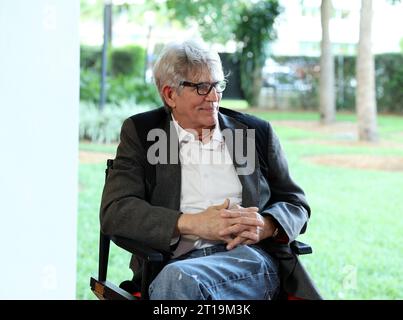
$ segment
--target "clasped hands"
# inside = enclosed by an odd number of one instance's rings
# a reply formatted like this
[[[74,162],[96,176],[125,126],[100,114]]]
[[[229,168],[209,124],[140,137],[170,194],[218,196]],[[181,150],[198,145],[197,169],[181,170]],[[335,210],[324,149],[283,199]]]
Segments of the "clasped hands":
[[[254,244],[272,235],[274,231],[275,227],[271,219],[266,218],[259,214],[257,207],[249,207],[245,208],[238,205],[229,207],[229,201],[227,198],[222,205],[209,206],[206,210],[196,214],[183,214],[178,221],[178,229],[181,234],[191,234],[207,240],[221,240],[227,243],[227,250],[230,250],[241,244]]]

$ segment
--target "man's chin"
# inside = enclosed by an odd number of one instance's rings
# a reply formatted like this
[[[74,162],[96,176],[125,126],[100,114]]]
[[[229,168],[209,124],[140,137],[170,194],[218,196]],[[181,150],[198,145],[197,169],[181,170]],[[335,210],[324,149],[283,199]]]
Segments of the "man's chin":
[[[210,128],[215,126],[218,120],[218,112],[217,108],[211,109],[213,108],[209,109],[199,109],[198,120],[199,123],[205,128]]]

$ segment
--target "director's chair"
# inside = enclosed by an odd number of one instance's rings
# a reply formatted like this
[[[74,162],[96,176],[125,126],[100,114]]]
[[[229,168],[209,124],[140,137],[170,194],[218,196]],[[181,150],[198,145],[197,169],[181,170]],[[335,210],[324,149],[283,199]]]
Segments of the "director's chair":
[[[90,278],[90,285],[91,289],[98,298],[102,300],[135,300],[140,299],[147,300],[149,297],[148,292],[148,288],[152,281],[167,262],[170,259],[168,253],[161,252],[139,242],[134,240],[116,236],[111,236],[104,234],[101,230],[99,244],[99,253],[98,276]],[[133,279],[124,281],[118,286],[115,284],[107,281],[107,273],[109,257],[109,251],[111,242],[134,255],[138,258],[141,263],[140,274],[135,274]],[[290,242],[291,251],[297,255],[312,254],[312,248],[307,244],[297,241]],[[105,172],[107,178],[109,168],[113,168],[113,160],[109,159],[107,165]]]

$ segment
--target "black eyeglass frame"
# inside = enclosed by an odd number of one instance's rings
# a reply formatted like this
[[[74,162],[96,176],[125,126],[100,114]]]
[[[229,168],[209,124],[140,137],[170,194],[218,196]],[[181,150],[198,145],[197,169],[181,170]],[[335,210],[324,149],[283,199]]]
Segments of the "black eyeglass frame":
[[[214,89],[215,87],[217,93],[222,93],[226,88],[227,82],[226,80],[223,80],[219,81],[211,83],[208,82],[194,83],[186,81],[182,81],[180,82],[180,86],[193,87],[197,89],[197,91],[198,95],[202,96],[206,96],[210,93],[214,86]],[[210,85],[210,87],[206,93],[200,93],[199,90],[201,85],[208,85],[206,84]],[[224,85],[224,89],[220,90],[216,87],[219,83],[223,83]]]

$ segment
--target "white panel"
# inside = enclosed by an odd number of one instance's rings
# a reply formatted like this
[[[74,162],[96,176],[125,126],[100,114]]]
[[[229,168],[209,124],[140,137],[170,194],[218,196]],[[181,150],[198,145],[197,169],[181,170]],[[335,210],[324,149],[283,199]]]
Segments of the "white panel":
[[[78,145],[79,65],[79,0],[37,0],[33,1],[19,0],[0,0],[0,202],[0,277],[0,299],[74,299],[76,276],[76,231],[77,197]]]

